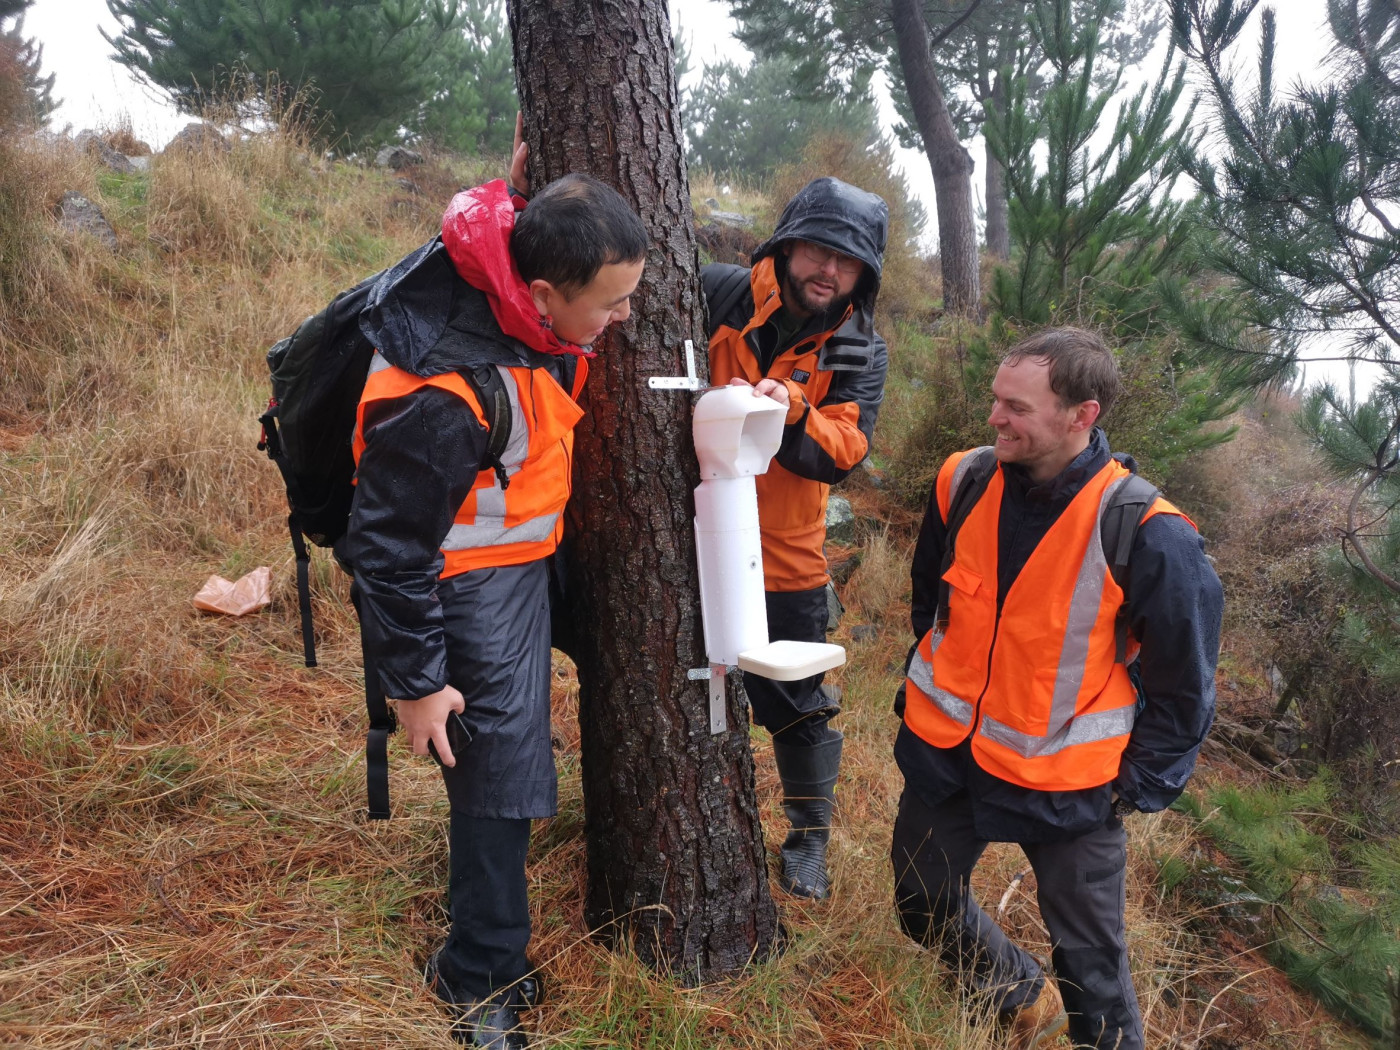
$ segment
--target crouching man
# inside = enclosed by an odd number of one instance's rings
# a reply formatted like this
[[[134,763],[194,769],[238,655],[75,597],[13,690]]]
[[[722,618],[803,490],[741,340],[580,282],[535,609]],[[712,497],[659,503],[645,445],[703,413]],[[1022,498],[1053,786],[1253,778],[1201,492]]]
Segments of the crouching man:
[[[951,456],[940,470],[921,529],[912,567],[914,637],[895,756],[905,780],[891,845],[896,901],[904,932],[939,953],[968,989],[986,996],[1016,1049],[1037,1046],[1067,1027],[1075,1046],[1142,1050],[1143,1030],[1125,943],[1126,817],[1167,807],[1183,790],[1212,719],[1223,593],[1192,522],[1132,473],[1130,458],[1112,455],[1099,422],[1121,389],[1114,356],[1092,333],[1064,327],[1034,335],[1010,349],[991,386],[995,445]],[[969,892],[970,873],[989,841],[1018,842],[1035,870],[1041,914],[1049,932],[1055,982],[987,916]]]

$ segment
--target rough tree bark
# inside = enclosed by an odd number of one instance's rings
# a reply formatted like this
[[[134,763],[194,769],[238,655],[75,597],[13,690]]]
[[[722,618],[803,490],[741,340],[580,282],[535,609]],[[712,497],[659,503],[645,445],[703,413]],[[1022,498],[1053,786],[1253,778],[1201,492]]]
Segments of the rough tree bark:
[[[985,151],[986,174],[985,183],[986,242],[988,253],[993,259],[1004,262],[1010,258],[1009,203],[1004,166],[989,147]],[[993,73],[988,105],[998,117],[1004,112],[1006,103],[1006,92],[1004,79],[1001,72]]]
[[[650,232],[652,245],[629,323],[613,329],[601,344],[585,396],[586,417],[577,430],[574,498],[569,512],[572,569],[566,611],[579,630],[574,653],[579,675],[588,878],[585,913],[589,926],[618,947],[629,943],[643,962],[691,981],[731,973],[773,952],[779,928],[768,885],[746,718],[733,688],[727,688],[728,733],[709,734],[707,682],[687,680],[687,669],[705,667],[693,525],[693,490],[699,479],[690,430],[691,398],[687,392],[649,390],[647,377],[684,374],[683,340],[693,339],[701,375],[707,373],[698,262],[673,67],[671,28],[664,0],[509,0],[508,9],[534,189],[568,172],[585,172],[613,186],[632,203]]]
[[[928,31],[919,0],[892,0],[892,12],[898,55],[918,128],[929,159],[935,187],[945,310],[969,316],[981,309],[978,252],[971,182],[974,165],[969,153],[960,143],[930,56]]]

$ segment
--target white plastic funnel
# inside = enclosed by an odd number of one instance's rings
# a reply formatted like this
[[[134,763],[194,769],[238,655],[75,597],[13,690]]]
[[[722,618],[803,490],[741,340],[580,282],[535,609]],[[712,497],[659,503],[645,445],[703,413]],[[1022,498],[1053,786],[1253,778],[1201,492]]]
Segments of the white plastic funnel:
[[[754,395],[751,387],[728,386],[708,390],[699,400],[694,410],[693,435],[703,480],[752,476],[767,472],[769,461],[780,446],[787,409],[772,398]]]

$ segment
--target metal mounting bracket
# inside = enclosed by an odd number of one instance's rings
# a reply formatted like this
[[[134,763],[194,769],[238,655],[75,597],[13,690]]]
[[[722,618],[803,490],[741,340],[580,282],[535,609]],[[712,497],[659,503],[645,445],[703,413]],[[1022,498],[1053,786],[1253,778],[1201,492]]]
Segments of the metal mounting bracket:
[[[708,680],[709,684],[709,712],[710,730],[712,735],[720,735],[727,732],[727,718],[725,700],[725,686],[726,664],[712,664],[704,668],[687,669],[687,678],[692,681]]]
[[[684,343],[687,371],[687,376],[665,377],[649,377],[647,382],[650,389],[667,390],[680,390],[697,391],[701,389],[701,382],[696,373],[694,348],[691,340],[687,339]]]

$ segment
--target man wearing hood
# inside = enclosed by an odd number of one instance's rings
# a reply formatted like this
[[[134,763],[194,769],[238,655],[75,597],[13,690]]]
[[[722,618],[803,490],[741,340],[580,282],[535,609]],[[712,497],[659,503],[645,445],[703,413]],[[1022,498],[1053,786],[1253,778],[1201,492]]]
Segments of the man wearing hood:
[[[450,935],[426,963],[425,978],[454,1014],[453,1035],[470,1046],[526,1047],[517,1012],[540,1001],[541,985],[525,954],[530,932],[525,863],[531,820],[555,814],[557,790],[549,727],[550,623],[548,562],[559,541],[571,480],[572,434],[592,346],[610,324],[627,319],[647,247],[645,228],[619,194],[587,176],[570,175],[547,186],[528,205],[501,180],[456,195],[445,213],[441,235],[383,274],[360,320],[376,349],[360,403],[354,439],[357,484],[348,529],[335,554],[353,573],[368,691],[393,699],[413,753],[438,758],[450,803]],[[488,414],[464,370],[496,371],[512,422],[504,449],[489,451]]]
[[[712,263],[701,271],[709,311],[711,381],[748,386],[788,407],[782,443],[767,472],[757,478],[769,639],[824,642],[828,619],[826,592],[829,576],[823,550],[828,492],[868,454],[887,371],[887,346],[872,326],[887,234],[888,210],[882,198],[828,176],[810,182],[786,205],[772,237],[754,252],[752,268]],[[840,707],[822,687],[822,675],[795,682],[780,682],[745,673],[744,682],[756,722],[770,731],[791,829],[781,848],[781,884],[789,893],[821,900],[829,894],[827,852],[843,737],[828,724]]]
[[[911,618],[916,644],[910,655],[894,755],[905,780],[893,834],[892,856],[899,921],[909,937],[939,951],[945,964],[998,1014],[1011,1050],[1047,1045],[1067,1026],[1073,1046],[1142,1050],[1143,1026],[1132,983],[1125,934],[1126,838],[1123,817],[1165,809],[1182,791],[1211,722],[1223,595],[1193,523],[1135,474],[1131,457],[1111,454],[1104,431],[1095,426],[1121,392],[1117,364],[1105,344],[1091,332],[1063,327],[1034,334],[1010,349],[991,384],[995,445],[953,455],[939,471],[913,558]],[[972,897],[968,878],[990,841],[1020,843],[1036,875],[1038,903],[1051,939],[1052,983],[1039,960],[1009,940]]]

